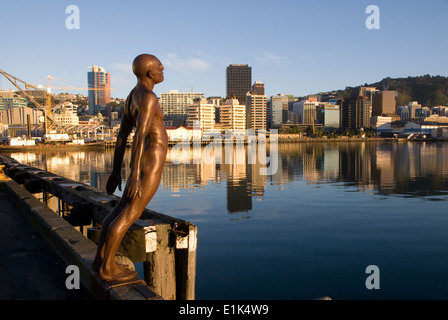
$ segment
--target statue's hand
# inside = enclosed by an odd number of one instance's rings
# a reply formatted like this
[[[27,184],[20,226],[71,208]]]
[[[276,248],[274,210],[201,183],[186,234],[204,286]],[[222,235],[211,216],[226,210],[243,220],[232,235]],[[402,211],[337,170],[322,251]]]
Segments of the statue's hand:
[[[109,195],[113,194],[118,185],[118,187],[120,191],[122,190],[121,183],[121,173],[118,171],[113,171],[110,175],[107,182],[106,187],[106,191]]]
[[[128,180],[125,191],[126,193],[126,197],[129,201],[130,200],[134,198],[136,194],[140,197],[138,198],[142,198],[142,190],[141,181],[139,178],[131,176]]]

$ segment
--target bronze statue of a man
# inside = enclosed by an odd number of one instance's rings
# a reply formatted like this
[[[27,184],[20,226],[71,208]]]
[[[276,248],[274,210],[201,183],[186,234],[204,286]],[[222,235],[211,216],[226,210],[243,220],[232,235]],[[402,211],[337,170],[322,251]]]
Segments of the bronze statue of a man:
[[[106,281],[126,281],[135,277],[136,273],[125,266],[115,263],[115,256],[119,246],[127,230],[141,215],[143,211],[156,192],[159,186],[168,148],[168,138],[163,120],[163,114],[156,95],[153,91],[153,87],[164,80],[163,72],[164,68],[161,62],[155,56],[147,54],[141,54],[134,59],[132,69],[137,78],[137,84],[132,90],[126,100],[121,124],[116,143],[113,164],[113,170],[108,179],[106,188],[107,194],[113,194],[117,186],[121,189],[121,168],[127,139],[134,127],[136,128],[133,142],[131,160],[131,171],[120,201],[103,221],[97,252],[93,264],[93,270],[97,271],[102,279]]]

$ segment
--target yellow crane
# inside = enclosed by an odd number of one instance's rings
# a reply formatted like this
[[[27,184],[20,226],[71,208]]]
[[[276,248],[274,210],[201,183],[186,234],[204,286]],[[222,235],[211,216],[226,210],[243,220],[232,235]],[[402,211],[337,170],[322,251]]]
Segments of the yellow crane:
[[[50,106],[49,100],[52,98],[47,95],[47,106],[43,106],[34,99],[34,98],[21,88],[18,82],[22,83],[25,87],[27,89],[31,88],[42,92],[46,92],[37,86],[28,83],[8,73],[1,69],[0,68],[0,73],[6,78],[25,96],[33,103],[36,107],[44,112],[45,126],[45,133],[47,133],[48,125],[53,125],[59,128],[63,132],[65,132],[63,128],[53,121],[53,118],[48,114],[48,110]]]
[[[65,87],[50,87],[49,84],[50,79],[54,79],[55,78],[49,75],[47,77],[47,85],[46,90],[43,90],[43,87],[30,84],[0,69],[0,73],[6,78],[24,95],[33,103],[36,107],[44,112],[45,124],[45,133],[47,134],[50,129],[55,127],[65,134],[64,127],[54,121],[52,113],[51,100],[51,89],[60,89],[64,91],[67,90],[104,90],[106,89],[86,88],[79,88],[71,86]],[[43,106],[39,103],[30,95],[19,86],[18,82],[22,83],[26,89],[34,89],[45,93],[46,97],[46,104],[47,105]],[[117,89],[110,89],[111,91],[115,91]]]
[[[54,80],[55,78],[49,75],[47,77],[47,106],[51,105],[51,89],[63,90],[64,92],[67,90],[87,90],[100,91],[104,91],[108,90],[111,91],[115,91],[118,89],[109,88],[111,89],[105,88],[88,88],[68,86],[64,87],[58,86],[49,86],[49,80],[52,79]],[[51,112],[51,108],[49,107],[49,112]]]

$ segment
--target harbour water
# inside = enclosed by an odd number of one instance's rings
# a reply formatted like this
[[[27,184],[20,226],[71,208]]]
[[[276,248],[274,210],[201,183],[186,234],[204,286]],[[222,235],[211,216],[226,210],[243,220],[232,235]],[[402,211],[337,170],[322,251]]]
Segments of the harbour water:
[[[327,296],[336,299],[448,299],[448,144],[421,142],[340,142],[336,143],[312,143],[278,144],[278,169],[271,175],[260,174],[261,164],[248,161],[247,150],[233,150],[235,158],[246,160],[227,163],[218,160],[200,164],[175,161],[169,156],[166,163],[160,188],[148,207],[153,210],[193,222],[198,228],[196,299],[311,299]],[[7,154],[26,165],[40,168],[103,189],[112,167],[113,151],[49,151],[41,152],[17,152]],[[378,289],[368,289],[365,284],[370,274],[365,269],[371,265],[378,266]],[[125,156],[122,174],[126,178],[129,173],[130,149]]]

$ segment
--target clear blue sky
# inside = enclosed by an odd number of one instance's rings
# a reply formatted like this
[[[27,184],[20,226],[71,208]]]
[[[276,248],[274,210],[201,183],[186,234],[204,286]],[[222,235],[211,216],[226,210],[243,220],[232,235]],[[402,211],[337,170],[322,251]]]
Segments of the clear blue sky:
[[[448,76],[448,0],[411,1],[407,0],[228,0],[223,1],[207,0],[85,1],[81,0],[61,1],[30,1],[18,0],[1,2],[1,31],[0,68],[32,84],[46,84],[47,74],[56,78],[50,82],[51,86],[87,87],[87,72],[92,65],[102,66],[111,73],[113,91],[111,96],[125,98],[136,82],[131,70],[133,57],[141,53],[156,54],[165,66],[165,82],[155,87],[157,94],[171,90],[203,92],[205,96],[225,96],[225,68],[230,64],[249,64],[252,68],[253,81],[259,80],[264,83],[268,95],[283,93],[299,96],[375,82],[387,77],[403,77],[429,74]],[[377,5],[380,10],[380,30],[368,30],[364,24],[369,16],[365,11],[368,5]],[[66,28],[66,6],[78,5],[80,12],[80,30]],[[1,76],[0,89],[12,88],[8,81]]]

